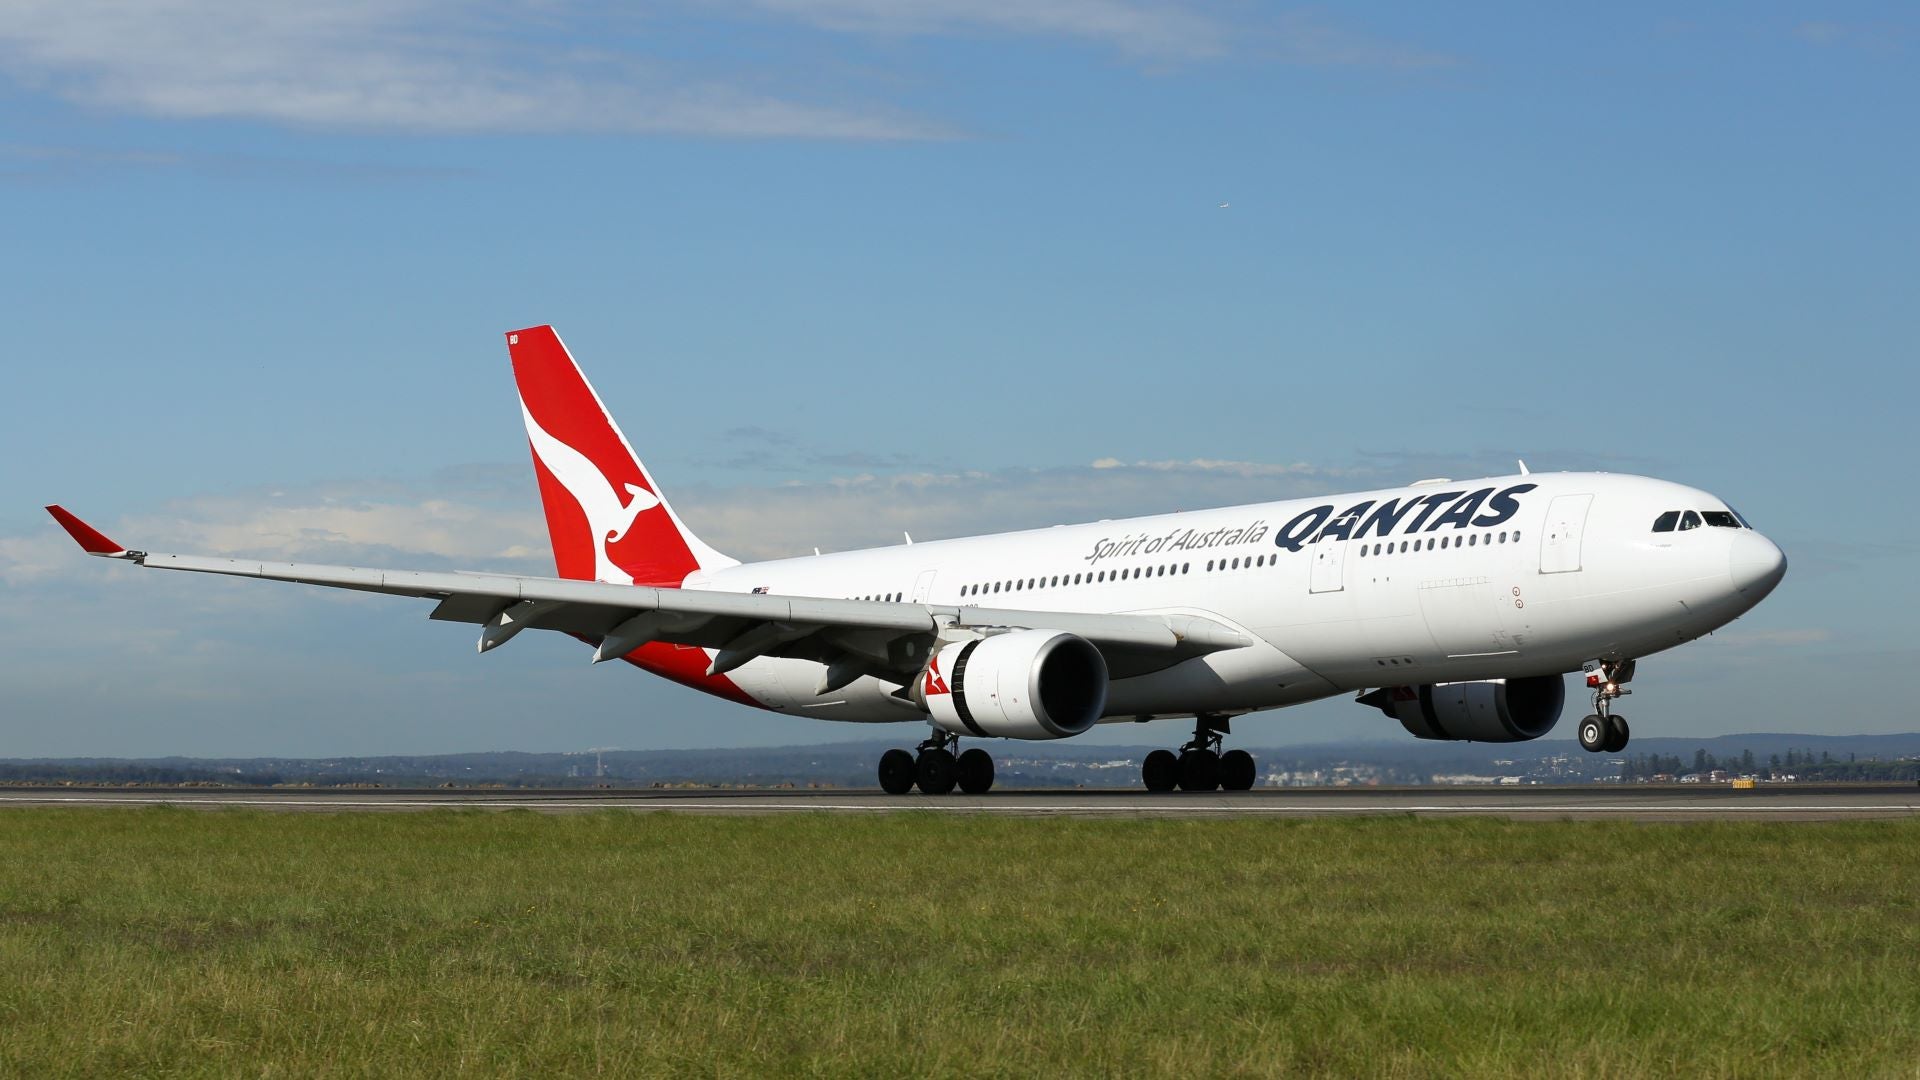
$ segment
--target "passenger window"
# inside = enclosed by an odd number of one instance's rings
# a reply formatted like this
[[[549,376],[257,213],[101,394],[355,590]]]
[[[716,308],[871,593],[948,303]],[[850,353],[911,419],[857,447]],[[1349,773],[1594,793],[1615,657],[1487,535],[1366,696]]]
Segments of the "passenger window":
[[[1702,516],[1705,523],[1709,527],[1740,528],[1739,522],[1734,514],[1729,511],[1703,511]]]
[[[1680,511],[1669,511],[1658,515],[1651,530],[1656,533],[1661,533],[1674,531],[1680,516]]]
[[[1477,534],[1470,534],[1468,538],[1469,546],[1477,546]]]
[[[1678,527],[1679,531],[1686,531],[1699,527],[1702,523],[1700,517],[1696,512],[1689,510],[1684,512]]]
[[[1449,547],[1449,538],[1443,536],[1440,541],[1440,546],[1443,550]]]

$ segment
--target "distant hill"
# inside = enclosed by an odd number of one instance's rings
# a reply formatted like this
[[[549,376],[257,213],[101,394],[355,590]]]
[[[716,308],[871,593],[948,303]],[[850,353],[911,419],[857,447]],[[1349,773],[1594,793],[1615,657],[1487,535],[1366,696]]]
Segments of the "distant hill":
[[[734,749],[582,752],[499,752],[323,758],[0,759],[0,783],[268,786],[495,787],[644,787],[667,785],[873,787],[877,757],[900,742],[899,738],[819,745]],[[1722,767],[1788,770],[1803,779],[1858,779],[1874,765],[1889,778],[1902,778],[1894,766],[1920,773],[1920,733],[1847,736],[1759,733],[1699,738],[1637,737],[1624,755],[1588,755],[1564,739],[1513,744],[1435,743],[1409,739],[1249,749],[1257,756],[1264,783],[1307,784],[1371,783],[1423,784],[1442,779],[1518,777],[1526,782],[1565,783],[1618,779],[1626,762],[1652,763],[1654,772],[1677,760],[1683,773],[1705,755]],[[995,741],[991,745],[1001,787],[1129,787],[1138,783],[1138,762],[1157,745],[1125,747]]]

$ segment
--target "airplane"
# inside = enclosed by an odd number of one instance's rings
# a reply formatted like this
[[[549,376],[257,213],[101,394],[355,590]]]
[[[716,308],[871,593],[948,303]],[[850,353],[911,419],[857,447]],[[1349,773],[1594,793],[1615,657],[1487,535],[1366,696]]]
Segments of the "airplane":
[[[1520,473],[1465,481],[1427,479],[1402,487],[742,564],[702,542],[677,514],[553,329],[542,324],[506,334],[557,576],[390,570],[148,552],[126,548],[56,504],[46,508],[87,553],[155,568],[260,578],[435,600],[430,619],[480,625],[478,651],[491,653],[528,628],[571,634],[591,647],[593,663],[616,660],[738,704],[824,721],[924,724],[928,734],[913,750],[889,749],[876,764],[878,785],[891,795],[988,792],[995,776],[992,755],[960,738],[1044,740],[1078,737],[1100,723],[1192,718],[1190,741],[1146,755],[1140,777],[1149,791],[1249,790],[1258,768],[1246,750],[1223,748],[1234,717],[1349,693],[1422,739],[1517,743],[1547,735],[1565,708],[1565,674],[1582,671],[1594,706],[1576,730],[1585,751],[1619,753],[1631,732],[1615,706],[1641,659],[1711,633],[1752,609],[1783,580],[1786,556],[1726,503],[1704,491],[1656,478],[1588,472]]]

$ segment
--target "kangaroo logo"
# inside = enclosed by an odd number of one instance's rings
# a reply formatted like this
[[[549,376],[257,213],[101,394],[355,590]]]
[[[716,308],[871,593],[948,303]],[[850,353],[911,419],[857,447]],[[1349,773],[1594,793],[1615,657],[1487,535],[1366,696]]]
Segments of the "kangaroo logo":
[[[632,577],[611,561],[607,545],[622,539],[642,513],[660,505],[658,495],[630,482],[622,485],[631,501],[625,501],[605,475],[587,456],[543,430],[522,402],[522,409],[526,428],[536,456],[545,467],[571,495],[587,518],[595,555],[594,580],[633,585]]]
[[[927,696],[933,696],[947,694],[951,692],[939,669],[937,654],[930,662],[925,675],[923,694]]]

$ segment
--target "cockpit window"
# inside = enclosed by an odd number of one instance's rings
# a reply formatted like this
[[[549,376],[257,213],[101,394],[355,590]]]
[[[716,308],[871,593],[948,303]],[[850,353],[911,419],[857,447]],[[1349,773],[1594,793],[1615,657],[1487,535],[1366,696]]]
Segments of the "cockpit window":
[[[1734,528],[1740,528],[1741,526],[1735,514],[1730,511],[1709,511],[1701,512],[1706,525],[1713,527]]]
[[[1701,526],[1702,522],[1700,515],[1694,511],[1690,510],[1684,512],[1678,527],[1679,531],[1687,531]]]
[[[1652,531],[1656,533],[1673,532],[1680,518],[1680,511],[1669,511],[1659,515],[1653,524]]]
[[[1753,527],[1748,519],[1736,509],[1729,507],[1744,528],[1751,530]]]

